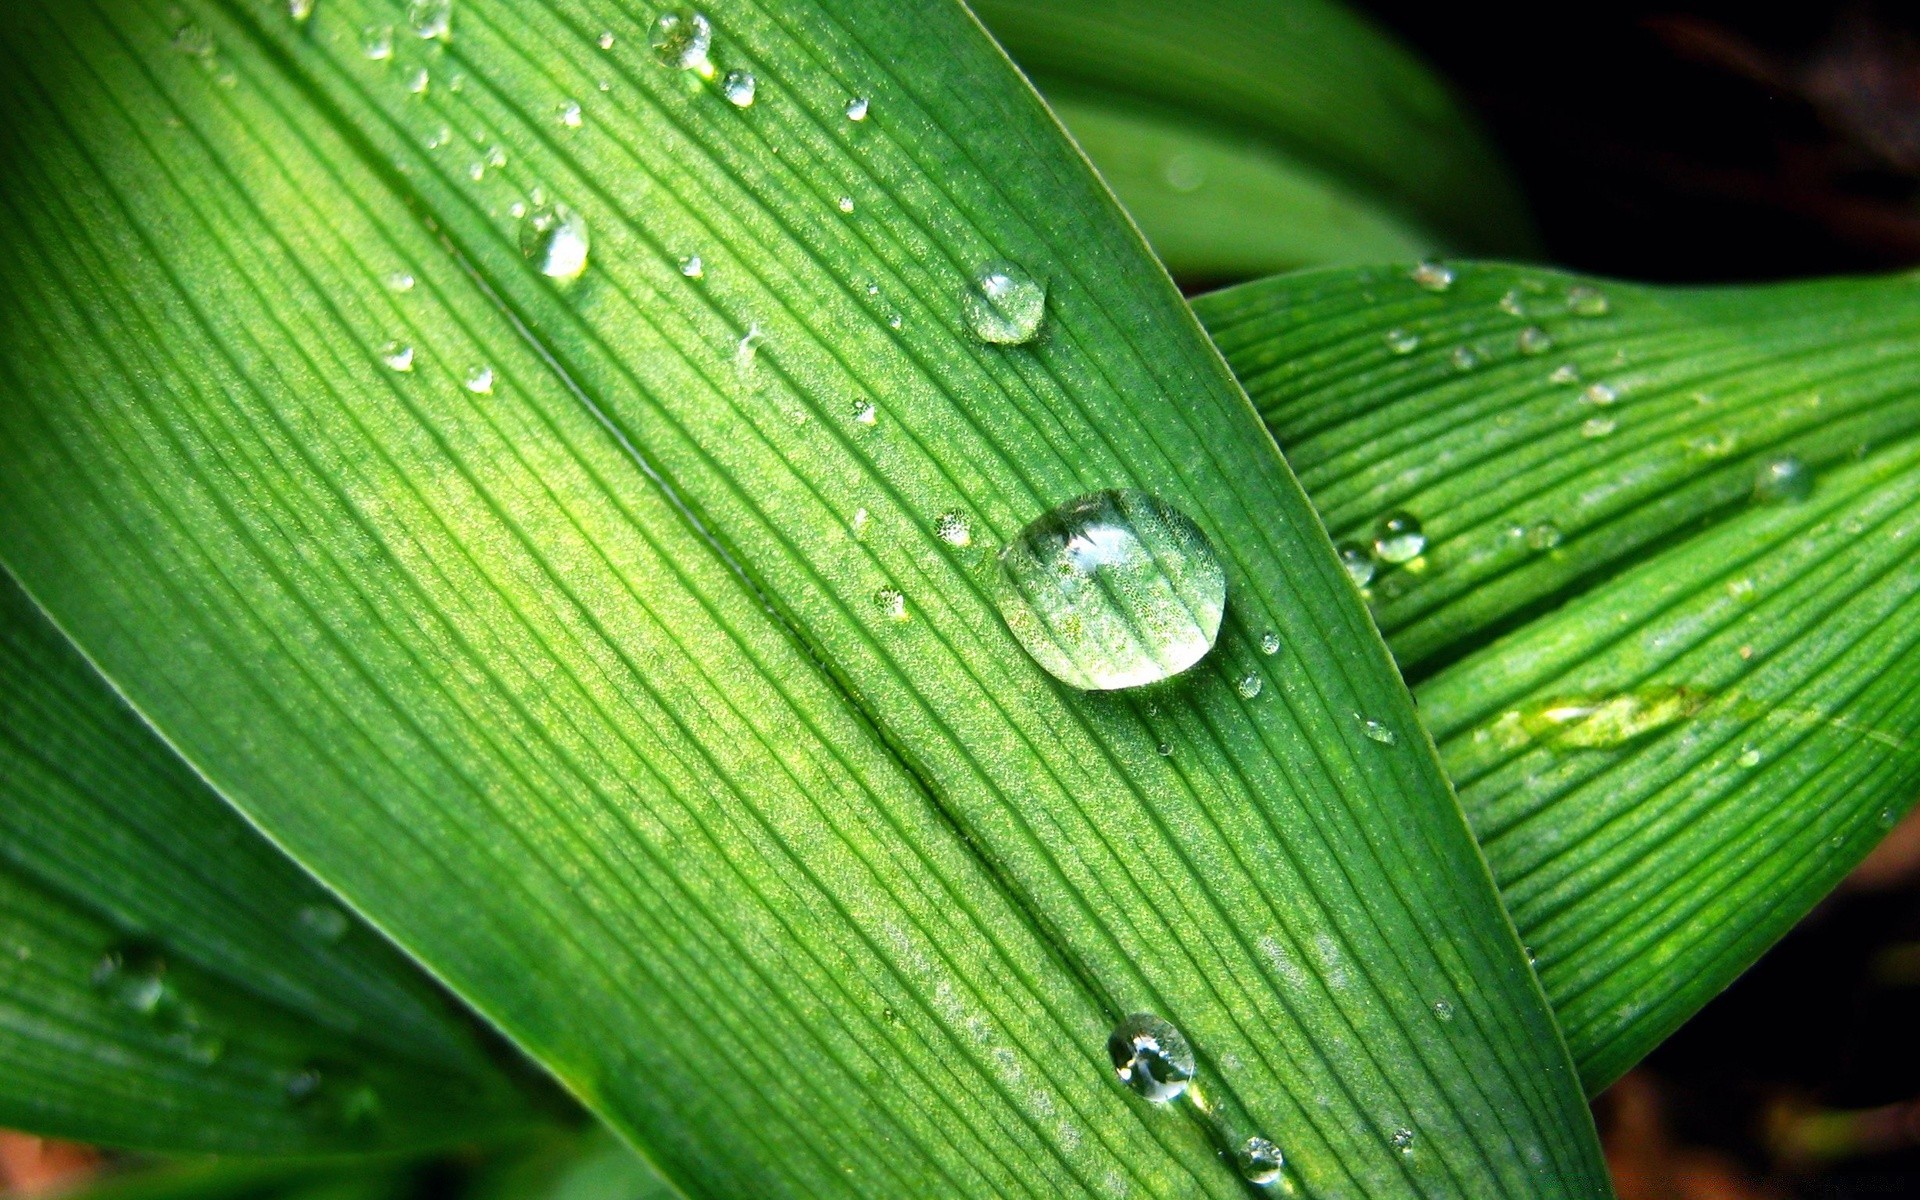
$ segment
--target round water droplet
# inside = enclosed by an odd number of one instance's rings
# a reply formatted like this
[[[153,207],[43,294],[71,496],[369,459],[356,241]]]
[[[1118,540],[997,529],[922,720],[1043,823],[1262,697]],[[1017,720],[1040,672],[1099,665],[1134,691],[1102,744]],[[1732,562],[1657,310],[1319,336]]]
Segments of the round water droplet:
[[[1156,753],[1162,757],[1168,757],[1172,755],[1173,751],[1173,747],[1168,742],[1159,742],[1156,747]]]
[[[390,341],[381,349],[381,359],[391,369],[398,372],[410,372],[413,368],[415,354],[413,346],[397,341]]]
[[[362,52],[367,59],[375,61],[391,59],[393,51],[391,26],[368,25],[363,31],[362,40]]]
[[[306,1067],[288,1074],[282,1085],[284,1094],[289,1101],[295,1103],[302,1103],[314,1097],[320,1090],[324,1082],[324,1075],[318,1067]]]
[[[855,402],[853,409],[853,416],[856,422],[869,427],[877,425],[878,419],[877,407],[869,400],[863,399]]]
[[[1755,500],[1762,503],[1789,504],[1805,501],[1812,493],[1814,482],[1812,471],[1796,456],[1786,455],[1764,462],[1757,471],[1753,491]]]
[[[1610,309],[1610,304],[1606,296],[1597,289],[1590,286],[1581,285],[1573,287],[1567,292],[1566,303],[1569,310],[1577,315],[1585,317],[1597,317],[1607,314]]]
[[[1382,561],[1393,564],[1405,563],[1420,555],[1426,547],[1426,538],[1421,523],[1412,514],[1403,510],[1390,513],[1381,520],[1373,542],[1375,555]]]
[[[1021,344],[1032,340],[1040,328],[1045,312],[1046,288],[1018,265],[1008,262],[996,262],[983,267],[962,295],[962,305],[965,318],[974,335],[983,342],[1008,345]]]
[[[721,90],[726,99],[736,107],[744,109],[750,107],[754,102],[757,89],[757,80],[751,72],[736,69],[728,72],[722,81]]]
[[[1241,678],[1236,685],[1236,690],[1239,696],[1244,699],[1254,699],[1261,693],[1263,686],[1263,681],[1259,675],[1252,673],[1248,673]]]
[[[584,219],[563,204],[539,205],[524,218],[521,234],[521,247],[524,255],[542,275],[565,283],[578,278],[586,271],[590,244],[589,232]]]
[[[1432,1009],[1435,1017],[1444,1022],[1452,1020],[1454,1015],[1454,1006],[1448,1001],[1444,999],[1433,1001]]]
[[[1456,277],[1453,270],[1437,262],[1427,260],[1419,263],[1409,272],[1408,277],[1417,285],[1427,290],[1437,292],[1446,291],[1454,282]]]
[[[1336,553],[1344,570],[1357,587],[1365,589],[1372,581],[1377,571],[1377,563],[1366,548],[1354,542],[1342,542],[1336,546]]]
[[[1539,551],[1551,550],[1559,546],[1565,538],[1558,526],[1551,522],[1540,522],[1528,529],[1525,536],[1529,548]]]
[[[881,615],[889,620],[900,621],[906,620],[908,615],[905,595],[896,588],[879,588],[874,595],[874,602]]]
[[[903,318],[899,313],[895,313],[888,316],[887,323],[890,329],[895,330],[900,330],[903,326]]]
[[[409,71],[404,81],[404,86],[409,93],[415,95],[426,95],[430,87],[430,73],[426,67],[418,67]]]
[[[465,389],[472,393],[483,395],[492,393],[494,386],[494,373],[490,366],[482,364],[476,366],[469,371],[464,382]]]
[[[1461,371],[1468,371],[1477,366],[1480,360],[1478,353],[1472,347],[1463,345],[1455,348],[1450,355],[1450,360],[1455,369]]]
[[[1586,388],[1582,394],[1582,398],[1589,404],[1602,407],[1614,405],[1619,397],[1616,389],[1604,383],[1595,383]]]
[[[315,6],[315,0],[288,0],[288,11],[291,19],[297,23],[304,23],[311,17]]]
[[[1611,417],[1594,417],[1583,422],[1580,431],[1583,438],[1592,439],[1604,438],[1614,433],[1617,428],[1617,422]]]
[[[1257,1135],[1246,1139],[1235,1151],[1235,1160],[1242,1176],[1248,1183],[1257,1186],[1268,1186],[1278,1181],[1284,1169],[1284,1158],[1278,1147],[1268,1139]]]
[[[701,279],[704,274],[704,268],[701,258],[698,254],[690,254],[680,260],[679,266],[682,275],[690,279]]]
[[[408,22],[418,37],[424,40],[445,39],[450,35],[452,11],[452,0],[413,0],[408,9]]]
[[[1579,369],[1575,364],[1567,363],[1556,368],[1548,376],[1549,382],[1557,384],[1569,384],[1577,382],[1580,378]]]
[[[1411,1154],[1415,1143],[1415,1133],[1410,1129],[1402,1127],[1395,1130],[1391,1136],[1391,1142],[1393,1146],[1404,1154]]]
[[[561,104],[557,110],[558,119],[563,126],[570,128],[580,128],[583,123],[583,116],[580,104],[574,100],[568,100]]]
[[[611,50],[616,43],[616,36],[610,29],[600,32],[596,40],[598,46],[603,50]]]
[[[1396,328],[1388,331],[1385,335],[1385,341],[1391,352],[1397,355],[1407,355],[1417,350],[1420,344],[1420,336],[1405,330]]]
[[[1898,813],[1892,808],[1881,809],[1877,815],[1876,822],[1881,829],[1892,829],[1898,822]]]
[[[1074,498],[1032,522],[1001,551],[993,598],[1017,640],[1044,669],[1068,685],[1085,690],[1110,690],[1156,683],[1189,668],[1213,648],[1225,608],[1227,578],[1214,549],[1196,525],[1183,514],[1143,491],[1122,488]]]
[[[708,57],[712,39],[712,26],[705,14],[683,8],[667,10],[658,17],[652,29],[650,44],[659,60],[668,67],[705,73],[711,70]]]
[[[949,512],[941,515],[936,519],[934,527],[935,533],[941,540],[954,547],[961,548],[969,546],[972,541],[971,525],[964,516],[957,512]]]
[[[1359,723],[1363,735],[1376,743],[1387,746],[1396,746],[1398,741],[1397,734],[1382,722],[1355,712],[1354,717]]]
[[[1552,348],[1553,344],[1552,338],[1542,329],[1536,326],[1531,326],[1521,331],[1518,337],[1518,347],[1522,354],[1535,355],[1543,353]]]
[[[847,195],[843,195],[838,198],[837,205],[838,210],[844,214],[852,214],[855,208],[855,203],[852,197]]]
[[[862,122],[867,118],[870,106],[869,98],[863,97],[856,97],[849,100],[844,109],[846,118],[852,122]]]
[[[396,271],[389,274],[386,278],[386,284],[393,291],[403,293],[411,290],[415,285],[415,279],[413,275],[405,271]]]
[[[1270,655],[1277,653],[1283,644],[1277,632],[1269,631],[1261,636],[1261,649],[1263,653]]]
[[[332,906],[321,904],[302,905],[295,914],[301,932],[324,942],[338,942],[350,931],[351,921],[347,914]]]
[[[1739,754],[1736,761],[1742,768],[1751,768],[1757,766],[1762,760],[1762,753],[1757,748],[1747,747]]]
[[[1118,1079],[1152,1103],[1168,1103],[1185,1092],[1195,1072],[1195,1058],[1185,1036],[1173,1025],[1151,1014],[1135,1012],[1115,1027],[1108,1040],[1109,1053]]]

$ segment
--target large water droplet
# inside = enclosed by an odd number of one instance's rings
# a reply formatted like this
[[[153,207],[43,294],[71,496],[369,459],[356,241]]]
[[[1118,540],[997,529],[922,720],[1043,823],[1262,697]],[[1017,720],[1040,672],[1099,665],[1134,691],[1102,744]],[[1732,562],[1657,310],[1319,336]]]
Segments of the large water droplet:
[[[561,203],[538,206],[525,218],[521,233],[522,252],[540,273],[561,282],[571,281],[581,276],[587,267],[590,244],[589,232],[584,218]]]
[[[1111,690],[1159,682],[1194,665],[1214,646],[1225,607],[1227,577],[1205,534],[1186,516],[1145,492],[1122,488],[1073,499],[1030,523],[1001,552],[994,598],[1011,631],[1033,658],[1060,681],[1084,690]]]
[[[1397,511],[1389,514],[1381,520],[1374,539],[1374,551],[1380,560],[1394,564],[1405,563],[1419,556],[1426,548],[1426,537],[1420,521],[1409,512]]]
[[[450,35],[452,11],[452,0],[414,0],[409,6],[407,16],[408,22],[418,37],[425,40],[444,39]]]
[[[1446,291],[1455,281],[1454,271],[1440,263],[1428,260],[1420,262],[1409,273],[1408,277],[1417,285],[1427,290],[1437,292]]]
[[[1046,288],[1018,265],[1008,262],[995,262],[983,268],[963,294],[962,301],[965,318],[974,335],[982,341],[993,344],[1020,344],[1030,341],[1037,333],[1044,317]]]
[[[754,102],[757,89],[757,81],[753,73],[743,70],[730,70],[721,82],[721,91],[725,98],[736,107],[744,109],[750,107]]]
[[[708,57],[712,39],[712,29],[708,18],[700,12],[683,8],[665,11],[657,19],[652,30],[650,43],[658,59],[669,67],[708,74],[712,70]]]
[[[1336,546],[1336,552],[1342,567],[1357,587],[1365,589],[1372,581],[1377,571],[1377,564],[1367,549],[1354,542],[1342,542]]]
[[[315,0],[288,0],[288,11],[291,19],[297,23],[304,23],[311,17],[315,6]]]
[[[1255,1186],[1268,1186],[1278,1181],[1284,1169],[1284,1158],[1278,1147],[1268,1139],[1257,1135],[1246,1139],[1235,1151],[1236,1163],[1244,1179]]]
[[[1814,484],[1813,473],[1797,456],[1787,455],[1764,462],[1756,473],[1753,494],[1756,502],[1777,504],[1802,502],[1811,495]]]
[[[1151,1014],[1136,1013],[1129,1016],[1116,1027],[1108,1039],[1108,1048],[1117,1078],[1152,1103],[1168,1103],[1185,1092],[1195,1072],[1195,1058],[1185,1036],[1173,1025]]]

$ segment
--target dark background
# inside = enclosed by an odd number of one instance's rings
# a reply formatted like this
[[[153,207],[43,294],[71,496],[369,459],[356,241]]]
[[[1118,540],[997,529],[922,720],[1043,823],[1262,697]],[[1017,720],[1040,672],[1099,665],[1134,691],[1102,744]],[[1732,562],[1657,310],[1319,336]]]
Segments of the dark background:
[[[1513,3],[1502,0],[1359,0],[1442,73],[1479,115],[1517,175],[1535,213],[1548,259],[1584,271],[1652,281],[1725,282],[1906,269],[1920,264],[1920,3]],[[1909,821],[1839,893],[1597,1105],[1623,1200],[1774,1200],[1920,1197],[1920,825]]]

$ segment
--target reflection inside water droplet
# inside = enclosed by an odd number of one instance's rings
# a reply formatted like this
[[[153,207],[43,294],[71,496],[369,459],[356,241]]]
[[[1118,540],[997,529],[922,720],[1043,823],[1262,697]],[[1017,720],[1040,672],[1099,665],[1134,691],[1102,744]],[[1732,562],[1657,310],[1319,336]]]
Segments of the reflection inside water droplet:
[[[1118,1079],[1151,1103],[1168,1103],[1185,1092],[1195,1073],[1195,1058],[1185,1036],[1173,1025],[1151,1014],[1135,1013],[1126,1018],[1111,1034],[1108,1041],[1109,1054]]]
[[[1408,273],[1408,277],[1417,285],[1426,290],[1438,292],[1447,290],[1455,282],[1455,274],[1453,270],[1437,262],[1429,261],[1421,261]]]
[[[1785,455],[1770,460],[1762,464],[1756,472],[1753,494],[1756,502],[1772,504],[1793,504],[1805,501],[1813,492],[1814,480],[1812,471],[1797,456]]]
[[[585,219],[561,203],[537,206],[524,220],[521,233],[521,251],[540,273],[559,282],[567,282],[579,278],[587,268],[590,245],[589,233]]]
[[[1345,572],[1356,586],[1365,589],[1375,577],[1377,565],[1371,553],[1364,547],[1354,542],[1342,542],[1336,546],[1336,553]]]
[[[1041,326],[1045,310],[1046,288],[1018,265],[1008,262],[995,262],[982,268],[962,295],[963,314],[972,333],[983,342],[1009,345],[1022,344],[1033,339]]]
[[[751,72],[740,70],[731,70],[724,78],[721,85],[722,94],[735,107],[744,109],[750,107],[754,102],[757,90],[757,80]]]
[[[1426,537],[1420,521],[1410,513],[1401,509],[1382,518],[1374,539],[1374,552],[1381,561],[1393,564],[1405,563],[1420,555],[1426,547]]]
[[[1257,1135],[1246,1139],[1235,1151],[1236,1163],[1243,1177],[1249,1184],[1264,1187],[1279,1181],[1284,1169],[1284,1158],[1278,1147],[1268,1139]]]
[[[869,100],[865,97],[856,97],[848,101],[844,109],[846,118],[852,122],[861,122],[866,119],[869,111]]]
[[[710,77],[712,69],[708,56],[712,38],[711,24],[705,15],[693,10],[682,8],[665,11],[656,19],[649,42],[660,62],[672,68],[695,71]]]

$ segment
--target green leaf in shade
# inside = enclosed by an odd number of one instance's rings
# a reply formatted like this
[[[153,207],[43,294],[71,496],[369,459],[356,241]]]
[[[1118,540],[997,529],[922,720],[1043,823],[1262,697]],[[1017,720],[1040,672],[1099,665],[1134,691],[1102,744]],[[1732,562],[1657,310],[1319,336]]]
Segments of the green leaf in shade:
[[[1905,277],[1727,289],[1657,289],[1502,266],[1461,265],[1443,291],[1416,285],[1403,270],[1309,273],[1208,296],[1195,305],[1262,409],[1336,537],[1366,541],[1383,515],[1405,510],[1423,524],[1426,553],[1371,582],[1379,622],[1413,678],[1422,709],[1591,1091],[1615,1079],[1746,967],[1843,876],[1911,804],[1920,785],[1920,279]],[[1798,502],[1775,484],[1799,472],[1813,480]]]
[[[0,573],[0,1125],[112,1145],[248,1153],[319,1153],[461,1139],[533,1120],[533,1107],[491,1061],[463,1017],[413,967],[252,831],[145,727],[6,576]]]
[[[1589,1197],[1607,1185],[1571,1063],[1389,658],[1273,444],[1170,283],[1042,106],[962,8],[938,0],[714,5],[713,79],[664,65],[648,43],[653,16],[613,4],[461,0],[450,37],[416,37],[400,4],[323,0],[304,25],[267,0],[174,8],[165,0],[110,0],[0,14],[5,104],[0,271],[0,554],[114,682],[220,792],[517,1042],[689,1193],[705,1196],[1236,1196],[1245,1186],[1221,1152],[1253,1132],[1276,1140],[1311,1193]],[[994,545],[1071,496],[1131,485],[1190,515],[1219,550],[1230,593],[1221,643],[1201,666],[1148,694],[1081,694],[1056,685],[1017,646],[989,600]],[[1177,1021],[1196,1047],[1202,1102],[1152,1108],[1115,1080],[1106,1033],[1140,1009]],[[995,261],[1012,261],[1047,286],[1044,328],[1030,346],[986,347],[963,332],[962,292]],[[571,274],[553,236],[575,219],[591,237],[585,275]]]
[[[1301,253],[1294,263],[1346,262],[1362,241],[1419,238],[1418,250],[1514,254],[1533,249],[1525,208],[1488,142],[1440,81],[1383,29],[1332,0],[983,0],[972,7],[1052,101],[1175,274],[1204,276],[1255,270],[1272,254]],[[1343,215],[1329,210],[1335,196],[1358,198]]]

